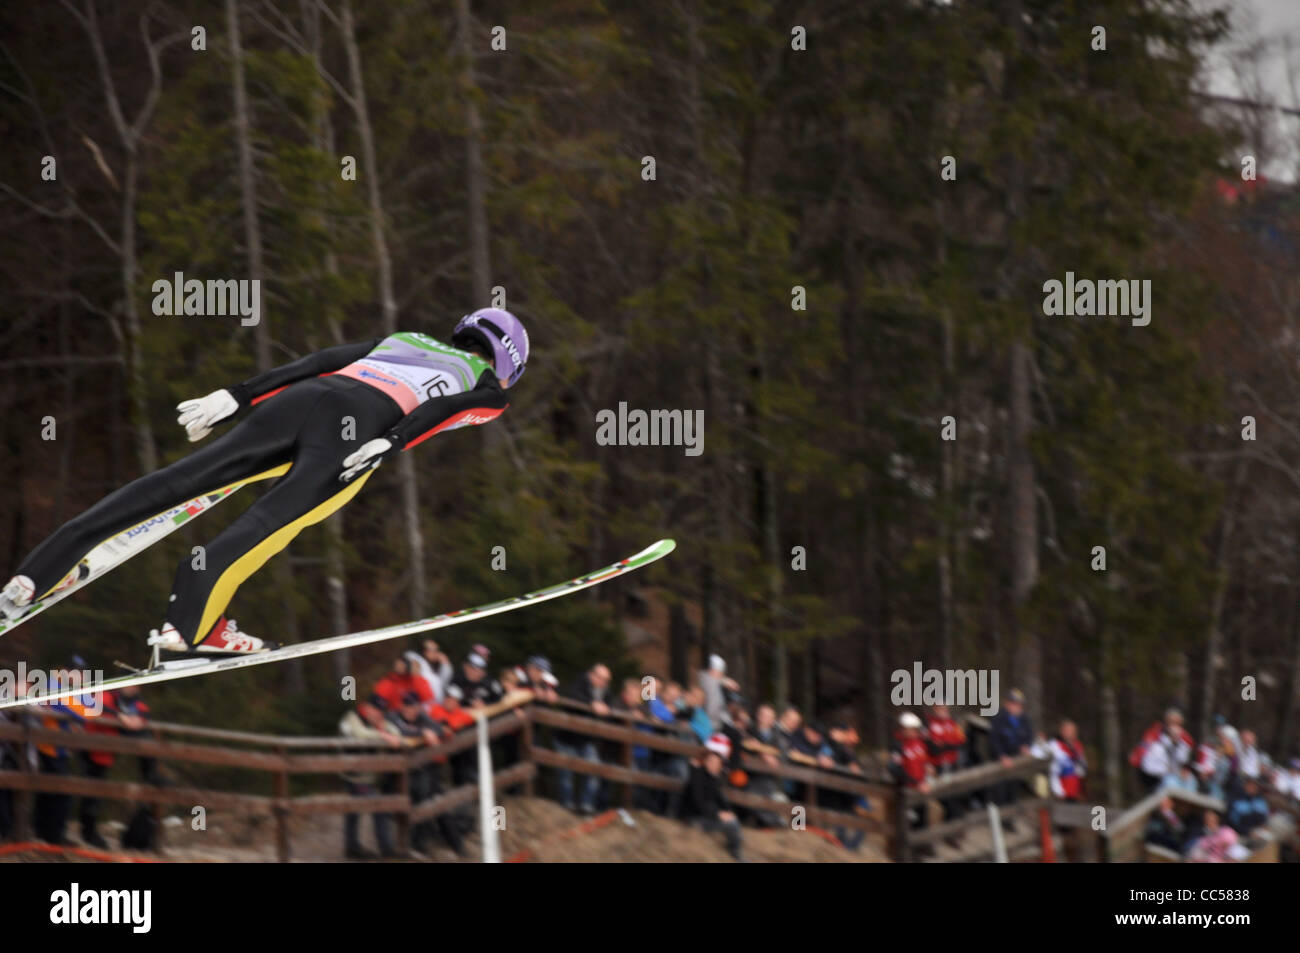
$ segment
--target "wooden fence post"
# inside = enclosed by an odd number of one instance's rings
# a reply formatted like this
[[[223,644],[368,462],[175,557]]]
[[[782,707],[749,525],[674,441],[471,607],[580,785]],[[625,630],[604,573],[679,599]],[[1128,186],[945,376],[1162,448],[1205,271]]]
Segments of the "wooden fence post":
[[[32,839],[33,827],[32,823],[35,794],[31,789],[15,792],[14,803],[14,836],[17,841],[26,841]],[[18,754],[22,772],[31,775],[36,771],[29,757],[31,725],[30,717],[20,712],[24,731],[23,738],[19,744]]]
[[[532,751],[533,741],[533,725],[528,706],[523,706],[516,710],[523,721],[520,733],[520,761],[526,763],[532,761],[533,757]],[[535,792],[534,775],[530,774],[524,783],[524,794],[528,797],[533,797]]]
[[[410,802],[410,769],[408,764],[399,772],[397,793],[402,795],[405,800],[402,812],[396,815],[396,848],[399,854],[405,854],[409,849],[411,841],[411,815],[412,806]],[[408,763],[414,755],[408,752],[407,757]],[[450,759],[447,765],[450,772]]]
[[[624,741],[623,760],[623,766],[629,770],[634,768],[633,745],[631,740]],[[630,782],[623,785],[623,807],[629,809],[633,807],[634,786]]]
[[[274,776],[274,795],[277,799],[274,809],[276,825],[277,855],[279,862],[286,863],[290,860],[291,844],[290,846],[289,813],[288,806],[281,801],[289,797],[288,756],[287,748],[282,746],[277,749],[283,763]]]
[[[153,819],[156,839],[155,848],[160,852],[166,845],[165,825],[163,823],[164,804],[160,801],[155,801],[150,806],[151,815]],[[160,729],[151,726],[152,734],[155,742],[162,744],[162,734]],[[156,775],[154,778],[144,779],[151,787],[156,786],[153,782],[157,780]]]
[[[912,855],[909,842],[910,828],[910,819],[907,805],[906,790],[901,781],[896,783],[894,790],[894,811],[896,846],[896,862],[905,863],[912,861]]]

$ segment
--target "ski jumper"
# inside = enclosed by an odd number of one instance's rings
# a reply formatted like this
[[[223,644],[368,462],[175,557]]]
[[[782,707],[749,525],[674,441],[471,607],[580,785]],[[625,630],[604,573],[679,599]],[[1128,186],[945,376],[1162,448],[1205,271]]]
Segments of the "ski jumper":
[[[246,415],[235,427],[192,454],[122,487],[67,523],[36,548],[17,571],[32,578],[39,598],[77,570],[80,560],[99,543],[174,506],[239,481],[282,478],[207,546],[199,569],[188,554],[178,565],[166,617],[188,643],[198,645],[215,629],[238,586],[286,546],[305,527],[323,520],[352,499],[371,475],[369,470],[347,483],[339,482],[343,458],[369,440],[385,437],[404,450],[439,432],[489,422],[509,405],[492,366],[477,356],[418,333],[399,333],[383,338],[325,349],[229,388]]]

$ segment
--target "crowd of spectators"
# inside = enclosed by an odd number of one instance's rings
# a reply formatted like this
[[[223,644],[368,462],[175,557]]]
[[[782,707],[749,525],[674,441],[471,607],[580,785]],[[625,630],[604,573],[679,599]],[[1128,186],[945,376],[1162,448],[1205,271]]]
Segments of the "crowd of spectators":
[[[1259,748],[1256,734],[1247,728],[1239,731],[1221,716],[1216,717],[1212,735],[1198,746],[1185,727],[1183,715],[1177,708],[1169,708],[1163,719],[1150,725],[1128,757],[1143,788],[1148,794],[1174,790],[1198,793],[1222,802],[1223,810],[1206,809],[1188,820],[1178,813],[1174,797],[1166,795],[1148,821],[1145,841],[1172,850],[1193,862],[1218,862],[1241,859],[1261,840],[1272,813],[1265,793],[1271,791],[1292,799],[1300,799],[1300,759],[1292,759],[1289,765],[1278,763]]]
[[[562,698],[581,703],[597,715],[611,715],[645,730],[703,746],[702,753],[693,757],[635,745],[631,754],[636,768],[686,783],[666,790],[634,789],[635,805],[662,815],[679,818],[703,830],[720,832],[734,858],[742,859],[743,827],[775,827],[791,821],[768,810],[752,810],[735,805],[726,793],[740,791],[771,801],[790,803],[808,798],[807,783],[764,771],[789,764],[860,777],[865,773],[856,751],[860,740],[854,726],[845,720],[828,726],[805,717],[794,705],[778,713],[772,704],[750,705],[737,682],[728,676],[724,659],[714,654],[691,686],[653,676],[622,681],[616,693],[611,688],[608,668],[595,665],[560,694]],[[609,803],[609,785],[596,775],[588,775],[575,793],[568,771],[559,770],[557,784],[560,802],[580,814],[591,814]],[[567,732],[556,732],[556,749],[589,761],[613,761],[617,756],[616,745],[605,751],[597,740]],[[864,813],[870,808],[863,797],[819,787],[813,801],[820,807],[847,813]],[[832,833],[845,848],[856,851],[863,839],[862,830],[840,824]]]
[[[890,754],[889,771],[905,788],[929,794],[938,779],[988,760],[1009,768],[1018,757],[1031,756],[1050,762],[1044,791],[1061,800],[1080,801],[1086,797],[1087,758],[1074,721],[1063,720],[1051,738],[1035,730],[1025,707],[1025,695],[1015,687],[1004,694],[998,710],[988,722],[984,751],[959,720],[955,719],[948,705],[937,704],[929,707],[923,717],[909,710],[900,714]],[[986,804],[1009,805],[1018,800],[1027,782],[1014,779],[995,782],[988,787],[936,798],[944,822],[953,821]],[[930,825],[931,802],[918,803],[910,812],[911,828],[920,830]],[[1015,830],[1015,821],[1005,817],[1002,822],[1004,829]],[[945,838],[952,847],[960,846],[956,835]]]
[[[725,795],[740,789],[770,800],[789,802],[806,793],[804,784],[754,768],[793,764],[862,777],[857,730],[846,721],[827,726],[804,718],[793,705],[778,714],[772,704],[749,705],[720,657],[713,655],[691,686],[652,677],[614,682],[610,669],[599,662],[561,686],[546,658],[537,655],[492,677],[488,647],[476,645],[457,669],[433,640],[425,640],[420,651],[401,655],[364,701],[346,715],[340,727],[344,736],[371,739],[391,745],[436,744],[474,722],[472,711],[499,702],[510,690],[527,689],[541,703],[684,742],[700,754],[671,753],[648,745],[632,745],[633,767],[677,781],[664,789],[637,787],[632,791],[635,806],[721,834],[732,856],[742,860],[742,828],[788,824],[790,819],[734,806]],[[578,815],[590,815],[614,806],[615,792],[601,775],[561,766],[552,772],[556,801]],[[381,856],[421,849],[435,833],[458,851],[470,817],[453,812],[434,825],[416,826],[409,845],[395,845],[391,819],[377,813],[374,818],[375,841]],[[549,731],[549,744],[566,758],[597,764],[623,764],[625,747],[565,726]],[[396,777],[348,776],[348,791],[361,797],[395,792]],[[408,782],[412,798],[417,801],[439,794],[440,763],[435,761]],[[476,782],[477,761],[471,748],[448,758],[453,786]],[[818,790],[817,805],[848,812],[867,810],[865,800],[844,792]],[[374,855],[362,845],[360,817],[345,819],[346,856],[363,859]],[[495,742],[494,764],[501,768],[515,759],[516,736],[510,735]],[[864,838],[860,830],[841,827],[834,833],[847,849],[856,849]]]
[[[132,686],[109,692],[79,696],[35,709],[0,709],[0,723],[24,723],[53,731],[142,737],[146,732],[148,709],[138,687]],[[0,770],[16,770],[24,767],[44,774],[103,779],[117,759],[110,751],[77,749],[53,743],[22,745],[16,742],[0,742]],[[75,807],[82,845],[102,849],[110,847],[100,828],[100,799],[88,796],[79,798],[63,793],[37,792],[32,802],[31,828],[37,839],[56,845],[71,844],[67,829]],[[147,849],[153,846],[156,837],[153,814],[148,807],[139,807],[126,826],[121,841],[124,847]],[[14,791],[5,789],[0,790],[0,842],[15,836],[17,825]],[[162,783],[154,759],[138,758],[140,779],[147,784]],[[81,658],[72,659],[79,672],[85,667]]]
[[[860,737],[850,721],[823,724],[792,707],[749,703],[721,657],[712,655],[690,685],[651,676],[614,682],[609,666],[597,663],[563,686],[543,655],[494,671],[489,647],[477,644],[455,665],[434,639],[395,658],[364,700],[342,716],[339,734],[397,750],[438,745],[475,724],[475,712],[496,704],[515,690],[528,690],[536,702],[687,743],[675,751],[651,744],[631,746],[632,767],[673,781],[661,787],[632,787],[634,805],[720,835],[735,859],[743,859],[744,828],[787,826],[790,812],[775,812],[769,803],[809,804],[846,814],[867,814],[871,806],[858,795],[794,779],[783,765],[881,781],[859,758]],[[1145,732],[1129,756],[1140,785],[1149,793],[1170,789],[1197,792],[1221,801],[1224,807],[1185,818],[1168,795],[1150,817],[1145,839],[1198,862],[1238,858],[1270,818],[1268,790],[1300,801],[1300,758],[1280,765],[1259,749],[1254,731],[1236,729],[1218,717],[1213,735],[1198,746],[1186,730],[1181,712],[1172,708]],[[1050,764],[1039,795],[1080,802],[1087,800],[1088,760],[1075,722],[1063,720],[1051,738],[1033,728],[1021,691],[1012,688],[987,726],[985,752],[945,705],[901,713],[884,770],[901,786],[929,795],[939,779],[986,759],[1008,766],[1018,757],[1032,755]],[[25,720],[56,730],[144,735],[148,710],[135,687],[95,696],[85,696],[42,708],[0,711],[3,721]],[[408,843],[398,844],[394,816],[370,811],[376,852],[362,846],[362,811],[344,819],[344,852],[349,859],[423,855],[436,838],[460,854],[475,817],[465,806],[410,825]],[[451,754],[438,756],[401,774],[365,771],[344,774],[347,791],[358,798],[392,795],[402,789],[418,805],[453,787],[477,784],[478,760],[473,745]],[[0,742],[0,771],[27,765],[44,773],[103,779],[115,760],[111,752]],[[615,806],[618,791],[601,773],[582,771],[574,763],[551,771],[554,798],[577,815],[589,815]],[[910,820],[914,829],[928,826],[932,810],[948,822],[985,803],[1012,804],[1031,781],[1013,779],[954,797],[939,793],[915,807]],[[574,723],[533,739],[573,761],[622,766],[627,754],[625,743],[594,737]],[[76,797],[40,792],[34,798],[32,825],[40,840],[65,845]],[[98,799],[82,796],[76,815],[84,845],[104,848]],[[508,734],[492,742],[498,769],[518,760],[519,735]],[[13,792],[0,789],[0,840],[12,836],[15,826]],[[149,846],[147,809],[127,825],[125,846]],[[858,826],[836,825],[833,834],[849,850],[857,850],[865,836]],[[767,809],[746,809],[727,796],[740,790],[769,802]],[[140,758],[140,776],[146,783],[162,783],[154,761]]]
[[[376,682],[368,697],[341,718],[340,733],[343,737],[376,741],[392,748],[434,747],[475,723],[474,712],[500,702],[510,688],[546,685],[550,666],[544,658],[534,657],[518,671],[510,670],[500,679],[490,676],[491,653],[486,645],[475,645],[457,667],[434,639],[424,639],[418,650],[410,650],[394,659],[388,672]],[[436,837],[458,854],[464,853],[464,837],[473,826],[473,817],[464,809],[453,809],[412,825],[408,844],[396,844],[393,817],[380,811],[371,816],[378,857],[423,856]],[[477,784],[478,768],[475,750],[469,749],[410,768],[407,774],[407,792],[413,805],[425,802],[444,792],[444,775],[449,773],[452,786]],[[350,772],[344,778],[349,793],[360,798],[394,794],[400,790],[401,775],[393,773]],[[370,860],[377,855],[362,844],[360,814],[344,815],[344,853],[349,859]],[[514,739],[505,740],[505,760],[514,760]]]

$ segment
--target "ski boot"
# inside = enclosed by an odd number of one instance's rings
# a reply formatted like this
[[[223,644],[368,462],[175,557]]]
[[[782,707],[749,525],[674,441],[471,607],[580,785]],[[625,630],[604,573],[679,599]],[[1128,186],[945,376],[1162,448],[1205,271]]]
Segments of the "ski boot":
[[[280,644],[260,639],[240,631],[235,620],[228,620],[223,616],[217,622],[208,636],[196,645],[190,645],[170,623],[165,624],[161,630],[152,630],[147,642],[152,649],[152,668],[164,667],[159,654],[165,652],[187,656],[192,660],[200,660],[207,656],[231,656],[261,653],[278,648]]]
[[[21,617],[31,605],[35,592],[34,583],[31,578],[23,575],[15,575],[0,591],[0,613],[10,621],[14,621]]]

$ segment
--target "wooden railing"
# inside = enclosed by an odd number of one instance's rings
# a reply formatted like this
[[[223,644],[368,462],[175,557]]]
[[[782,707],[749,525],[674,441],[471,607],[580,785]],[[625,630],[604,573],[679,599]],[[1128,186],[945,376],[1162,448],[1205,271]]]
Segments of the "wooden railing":
[[[31,721],[0,724],[0,741],[149,758],[161,763],[223,767],[269,775],[270,794],[39,773],[23,758],[20,770],[0,771],[0,786],[29,797],[36,791],[151,804],[157,817],[167,805],[199,806],[274,821],[277,858],[286,862],[292,855],[292,818],[310,815],[388,813],[396,819],[398,843],[406,843],[411,826],[473,802],[478,795],[475,783],[454,787],[418,804],[410,803],[409,771],[466,752],[476,746],[476,732],[470,728],[434,746],[415,744],[394,750],[375,740],[334,737],[283,737],[149,721],[143,737],[46,728]],[[727,798],[737,807],[778,817],[787,825],[800,815],[808,825],[865,832],[886,855],[897,860],[913,859],[917,848],[988,821],[982,813],[919,831],[911,831],[907,809],[918,804],[1021,781],[1045,769],[1033,758],[1020,758],[1008,768],[988,763],[938,779],[927,795],[905,789],[869,766],[863,774],[786,761],[775,763],[747,751],[738,759],[750,778],[769,778],[796,793],[789,798],[768,797],[750,788],[724,788]],[[493,771],[496,790],[521,786],[531,795],[540,767],[599,777],[621,789],[612,795],[631,807],[635,788],[680,792],[686,783],[679,778],[637,768],[633,749],[646,748],[659,754],[693,760],[705,751],[692,735],[682,736],[672,727],[625,712],[594,713],[588,706],[566,700],[555,706],[535,702],[530,692],[518,692],[485,710],[491,740],[517,735],[518,762]],[[397,783],[393,793],[365,796],[337,793],[291,793],[291,778],[361,772],[394,775]],[[539,742],[538,730],[567,732],[619,750],[617,759],[594,762],[565,754]],[[870,810],[841,810],[823,804],[828,791],[868,801]],[[1042,803],[1032,798],[1009,807],[1010,816],[1031,815]],[[93,720],[102,727],[123,727],[108,715]],[[33,720],[66,717],[41,708]],[[24,824],[31,811],[19,809],[15,819]]]
[[[1126,810],[1099,833],[1102,843],[1103,859],[1109,862],[1182,862],[1182,856],[1172,850],[1145,843],[1147,824],[1166,796],[1172,799],[1177,814],[1186,817],[1197,811],[1211,810],[1223,814],[1228,806],[1221,800],[1201,793],[1175,788],[1156,790]],[[1263,791],[1263,795],[1274,813],[1274,820],[1283,821],[1280,825],[1269,824],[1271,837],[1252,851],[1246,862],[1277,862],[1280,843],[1295,840],[1294,815],[1300,808],[1296,802],[1274,791]]]
[[[909,861],[915,859],[918,849],[932,847],[936,841],[959,838],[971,831],[990,826],[989,814],[982,810],[970,810],[951,820],[912,830],[908,817],[913,810],[926,810],[929,804],[938,801],[969,799],[975,792],[991,793],[993,802],[1005,800],[999,807],[1001,821],[1025,825],[1016,842],[1008,845],[1011,849],[1036,842],[1040,813],[1051,808],[1051,799],[1039,798],[1019,789],[1026,783],[1047,772],[1049,762],[1030,756],[1020,756],[1004,767],[1000,762],[989,762],[943,776],[932,782],[928,791],[907,790],[900,802],[898,826],[903,833],[900,860]],[[990,859],[995,851],[990,843],[962,850],[954,861],[969,862]]]
[[[896,792],[893,786],[867,781],[852,774],[783,763],[772,765],[748,752],[741,756],[740,763],[751,778],[760,776],[795,782],[804,788],[804,797],[799,801],[770,798],[742,789],[724,788],[725,797],[736,806],[792,820],[797,809],[808,822],[822,827],[861,830],[880,839],[884,850],[892,855],[897,850],[896,837],[888,818]],[[639,770],[634,766],[633,751],[636,746],[689,759],[698,757],[705,749],[693,739],[688,741],[672,735],[616,725],[596,718],[538,705],[530,712],[534,723],[589,738],[622,744],[621,764],[597,763],[544,748],[532,748],[531,757],[537,764],[595,776],[623,786],[623,804],[630,807],[635,787],[667,791],[680,791],[685,782],[662,774]],[[819,805],[820,792],[833,791],[868,799],[874,810],[870,814],[842,811]],[[654,722],[645,722],[643,727],[654,728]]]

